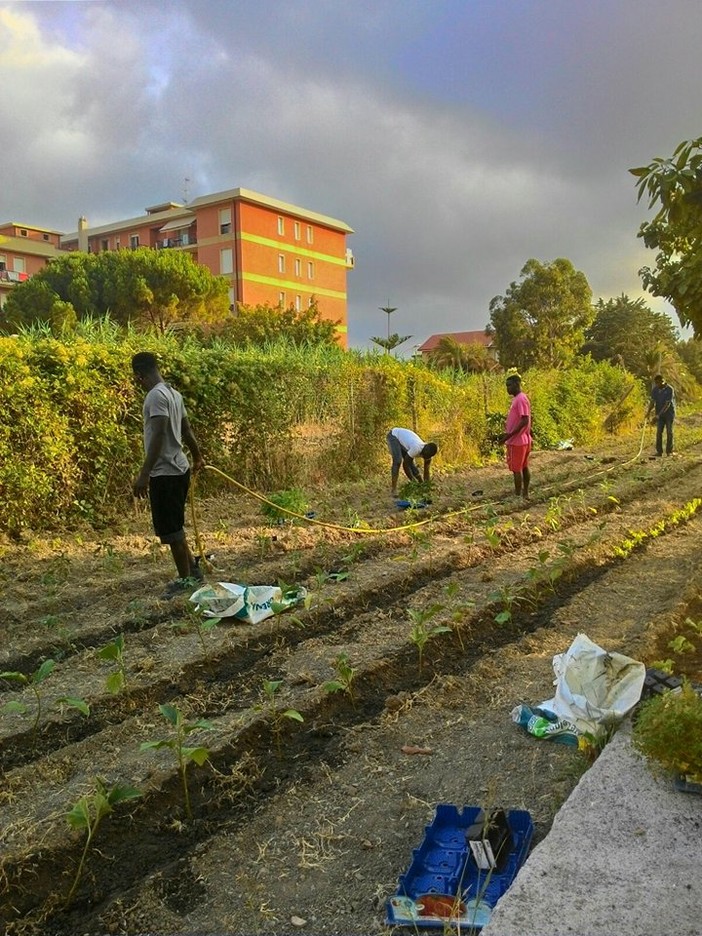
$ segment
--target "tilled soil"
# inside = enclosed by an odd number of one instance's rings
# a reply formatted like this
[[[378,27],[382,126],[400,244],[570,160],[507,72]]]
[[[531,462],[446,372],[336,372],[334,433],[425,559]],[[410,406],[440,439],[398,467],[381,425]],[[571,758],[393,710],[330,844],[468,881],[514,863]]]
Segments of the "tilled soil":
[[[510,722],[510,711],[518,702],[538,703],[552,695],[552,656],[566,649],[577,633],[648,663],[672,656],[677,669],[699,677],[700,642],[684,621],[700,619],[702,445],[693,420],[679,430],[680,456],[650,461],[632,438],[590,450],[535,454],[533,500],[527,507],[508,499],[509,477],[500,466],[442,476],[430,511],[395,513],[379,482],[326,493],[313,506],[317,517],[347,527],[352,516],[384,528],[435,518],[416,529],[367,535],[312,526],[265,526],[255,501],[232,492],[198,502],[198,525],[206,552],[215,551],[219,580],[305,585],[310,604],[256,625],[223,623],[204,635],[186,599],[163,603],[156,597],[170,571],[167,558],[153,550],[144,513],[128,517],[121,531],[30,538],[3,548],[3,600],[7,613],[0,668],[31,675],[48,656],[57,662],[51,675],[39,685],[42,709],[35,728],[36,695],[11,681],[0,682],[6,700],[26,703],[26,714],[5,714],[0,722],[2,837],[0,919],[10,933],[368,933],[385,929],[385,906],[439,802],[529,809],[540,840],[589,761],[578,750],[531,738]],[[66,823],[65,813],[94,788],[95,778],[137,787],[142,797],[116,806],[97,831],[73,902],[65,906],[86,839]],[[157,706],[175,704],[188,720],[208,719],[211,729],[193,731],[186,743],[208,747],[209,760],[187,770],[193,818],[188,818],[173,750],[140,751],[141,742],[171,737]],[[96,659],[96,650],[123,634],[126,683],[119,693],[107,692],[106,679],[117,667]],[[349,692],[325,690],[341,653],[354,671]],[[416,639],[419,628],[448,627],[428,640],[420,663]],[[89,719],[59,700],[69,695],[90,702]],[[695,648],[678,654],[668,647],[673,636],[686,633]],[[271,700],[262,689],[281,681]]]

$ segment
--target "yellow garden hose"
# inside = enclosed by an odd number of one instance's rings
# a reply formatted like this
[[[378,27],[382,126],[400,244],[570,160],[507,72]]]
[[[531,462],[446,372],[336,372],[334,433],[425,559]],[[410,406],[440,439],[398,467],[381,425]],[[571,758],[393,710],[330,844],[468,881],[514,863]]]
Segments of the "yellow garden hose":
[[[401,532],[417,528],[430,523],[437,522],[476,511],[495,503],[485,501],[458,509],[439,516],[435,516],[399,526],[382,528],[358,527],[350,527],[319,520],[290,510],[270,500],[263,495],[251,489],[216,467],[211,465],[205,465],[204,469],[215,473],[247,494],[289,516],[323,528],[361,535],[374,535]],[[211,570],[211,565],[207,559],[202,544],[197,522],[194,499],[194,490],[195,482],[193,477],[189,492],[189,497],[194,534],[198,552],[201,557],[201,561],[207,570]],[[606,473],[617,467],[625,467],[639,459],[643,449],[646,427],[644,420],[638,452],[624,463],[613,465],[593,473],[590,477]],[[558,486],[555,482],[542,488],[544,490]]]

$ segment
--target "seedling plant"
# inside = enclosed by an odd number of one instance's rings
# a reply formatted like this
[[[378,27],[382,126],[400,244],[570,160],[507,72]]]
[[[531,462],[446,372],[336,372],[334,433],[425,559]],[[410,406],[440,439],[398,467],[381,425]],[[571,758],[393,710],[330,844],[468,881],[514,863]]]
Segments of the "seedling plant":
[[[90,845],[103,818],[112,812],[114,806],[119,803],[140,797],[141,793],[135,787],[117,783],[110,789],[102,779],[96,778],[94,791],[80,798],[71,808],[66,817],[69,824],[72,828],[86,832],[86,839],[74,880],[66,900],[66,906],[70,906],[82,876]]]
[[[411,622],[410,639],[418,648],[418,666],[420,673],[423,666],[423,658],[425,647],[429,640],[443,633],[451,633],[451,628],[445,625],[430,625],[430,621],[439,611],[443,610],[443,605],[435,604],[425,609],[408,609]]]
[[[354,682],[357,670],[349,664],[348,656],[345,652],[341,652],[332,662],[332,666],[336,674],[336,678],[323,684],[324,691],[330,694],[338,692],[345,692],[349,697],[355,706],[354,686]]]
[[[176,756],[183,789],[186,814],[188,820],[192,820],[192,812],[189,791],[187,781],[187,767],[191,761],[201,766],[210,758],[210,750],[203,746],[190,747],[185,745],[185,741],[189,734],[198,730],[213,730],[214,726],[209,721],[202,719],[191,722],[186,721],[181,712],[177,707],[170,704],[162,704],[158,706],[162,715],[173,729],[173,737],[165,739],[143,742],[139,749],[143,751],[167,748],[173,751]]]
[[[0,673],[0,679],[4,679],[30,688],[36,698],[36,711],[31,730],[32,734],[36,734],[42,712],[43,702],[43,694],[39,688],[54,670],[56,663],[53,659],[46,659],[33,673],[28,676],[20,672],[8,671]],[[89,715],[89,708],[83,699],[67,696],[63,696],[56,700],[57,704],[75,708],[85,715]],[[10,701],[3,706],[3,712],[25,714],[29,709],[24,703],[17,701]]]
[[[99,659],[116,664],[117,669],[107,677],[106,684],[106,690],[114,695],[127,688],[127,676],[126,665],[124,656],[125,644],[124,635],[119,635],[115,640],[109,643],[104,647],[97,651],[97,655]]]
[[[277,697],[284,680],[263,680],[261,692],[261,702],[255,707],[260,711],[265,712],[269,719],[276,742],[276,750],[280,756],[281,750],[281,737],[284,726],[290,721],[302,723],[304,719],[300,712],[292,708],[283,709],[277,705]]]
[[[194,631],[202,648],[203,654],[208,661],[209,659],[209,651],[204,638],[213,631],[221,621],[220,617],[205,617],[200,606],[195,607],[187,609],[185,618],[178,621],[173,622],[170,626],[183,632]]]

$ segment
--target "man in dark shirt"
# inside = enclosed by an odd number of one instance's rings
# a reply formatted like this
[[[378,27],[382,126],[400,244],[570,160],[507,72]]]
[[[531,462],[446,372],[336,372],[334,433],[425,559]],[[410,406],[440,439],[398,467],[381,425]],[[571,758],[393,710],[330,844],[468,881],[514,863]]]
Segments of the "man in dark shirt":
[[[656,435],[656,452],[659,457],[663,455],[663,431],[666,430],[666,455],[673,455],[673,424],[675,416],[675,396],[673,388],[665,381],[662,375],[658,374],[654,378],[654,383],[651,394],[651,398],[646,416],[650,415],[651,411],[655,409],[657,430]]]

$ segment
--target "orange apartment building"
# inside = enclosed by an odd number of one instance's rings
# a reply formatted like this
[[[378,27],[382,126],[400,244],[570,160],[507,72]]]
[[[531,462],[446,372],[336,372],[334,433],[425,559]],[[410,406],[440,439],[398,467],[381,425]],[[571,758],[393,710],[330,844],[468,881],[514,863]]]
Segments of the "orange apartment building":
[[[60,241],[61,232],[35,227],[14,222],[0,223],[0,309],[4,305],[7,295],[14,285],[27,279],[36,273],[55,257],[61,255]]]
[[[338,321],[339,343],[347,347],[347,271],[354,267],[354,258],[345,240],[353,231],[346,223],[243,188],[237,188],[194,199],[186,205],[169,202],[146,208],[143,216],[89,229],[86,219],[79,219],[79,231],[60,237],[60,248],[70,250],[98,251],[144,247],[187,251],[214,274],[227,277],[230,284],[230,298],[233,308],[238,303],[250,305],[263,304],[304,309],[315,299],[323,319]]]

